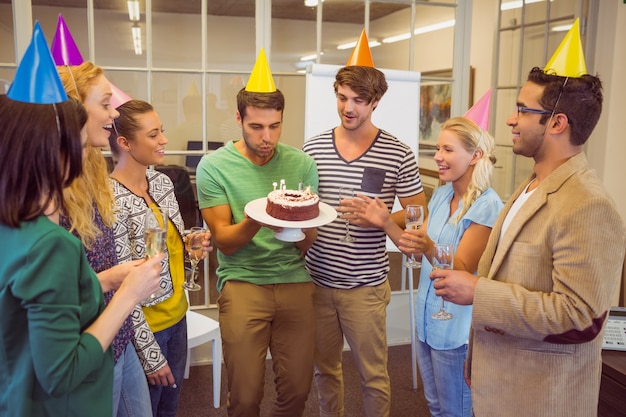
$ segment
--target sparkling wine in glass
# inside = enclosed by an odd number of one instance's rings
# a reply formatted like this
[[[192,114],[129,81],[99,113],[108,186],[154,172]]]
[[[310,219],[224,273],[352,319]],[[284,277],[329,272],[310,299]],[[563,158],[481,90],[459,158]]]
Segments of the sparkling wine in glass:
[[[453,264],[454,254],[452,244],[442,244],[436,243],[433,248],[432,257],[432,265],[434,270],[440,269],[449,270],[453,269]],[[443,298],[441,298],[441,306],[439,311],[431,316],[434,320],[449,320],[453,318],[453,315],[445,310],[445,303]]]
[[[156,207],[149,207],[146,213],[144,220],[145,258],[151,258],[161,253],[165,252],[166,248],[168,218],[166,210]],[[150,298],[143,301],[143,305],[151,302],[157,297],[163,295],[163,290],[160,290],[155,293],[150,295]]]
[[[186,237],[185,247],[188,254],[190,263],[192,268],[191,273],[185,277],[185,281],[183,285],[184,288],[190,291],[197,291],[201,290],[201,286],[196,283],[197,267],[198,263],[204,256],[202,243],[204,239],[205,230],[200,227],[192,227]]]
[[[341,187],[339,190],[339,202],[346,199],[353,199],[355,194],[353,189],[348,187]],[[344,236],[340,239],[342,242],[351,243],[356,241],[356,238],[351,235],[349,221],[346,217],[345,222],[345,226],[346,232]]]
[[[423,223],[424,217],[424,209],[422,205],[407,205],[405,209],[405,225],[406,229],[415,230],[419,229]],[[408,268],[417,268],[421,267],[421,262],[415,259],[413,252],[410,257],[405,261],[404,266]]]

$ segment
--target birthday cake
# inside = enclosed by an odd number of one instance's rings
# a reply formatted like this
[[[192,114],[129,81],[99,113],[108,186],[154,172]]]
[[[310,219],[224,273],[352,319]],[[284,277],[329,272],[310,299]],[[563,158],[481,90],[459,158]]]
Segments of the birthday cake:
[[[284,188],[284,183],[281,182],[281,188],[275,189],[267,195],[266,213],[274,218],[287,221],[304,221],[313,219],[319,216],[319,198],[317,194],[311,192],[309,186],[304,190],[288,190]]]

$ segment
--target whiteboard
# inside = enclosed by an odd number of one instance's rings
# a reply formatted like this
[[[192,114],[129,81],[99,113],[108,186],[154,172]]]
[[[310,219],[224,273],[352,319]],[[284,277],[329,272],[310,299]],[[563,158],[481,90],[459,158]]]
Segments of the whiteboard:
[[[387,91],[372,114],[372,120],[374,125],[392,134],[411,148],[417,159],[418,151],[419,129],[420,82],[421,74],[417,72],[383,69],[378,69],[385,74],[388,85]],[[337,104],[333,85],[336,73],[343,66],[322,64],[313,64],[307,68],[306,81],[305,114],[305,141],[329,129],[336,127],[339,123],[339,117],[337,111]],[[391,241],[387,238],[387,249],[393,251],[399,251]],[[396,198],[393,211],[402,210],[401,206]]]

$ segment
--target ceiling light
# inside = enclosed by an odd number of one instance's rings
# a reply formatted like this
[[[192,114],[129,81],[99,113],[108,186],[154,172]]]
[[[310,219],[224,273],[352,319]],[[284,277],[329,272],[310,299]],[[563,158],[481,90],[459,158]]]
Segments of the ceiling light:
[[[338,45],[337,48],[339,50],[350,49],[355,47],[356,45],[356,41]],[[380,46],[382,42],[376,41],[369,41],[368,44],[370,48]]]
[[[308,61],[313,60],[317,58],[317,54],[309,54],[311,55],[307,55],[300,58],[300,61]],[[323,55],[323,52],[321,52],[320,55]]]
[[[574,24],[569,24],[565,25],[555,26],[550,30],[553,32],[560,32],[569,31],[573,25]]]
[[[515,0],[513,1],[503,2],[500,7],[501,11],[511,10],[515,9],[522,8],[523,4],[528,4],[541,2],[546,0]]]
[[[137,0],[128,0],[127,3],[128,8],[129,18],[131,21],[136,22],[140,20],[140,10],[139,1]]]
[[[307,7],[315,7],[319,4],[319,0],[304,0],[304,5]],[[324,0],[322,0],[323,3]]]
[[[142,42],[141,29],[138,24],[135,23],[131,28],[133,42],[135,54],[138,55],[142,55]]]
[[[455,26],[455,19],[448,20],[438,23],[417,28],[414,31],[414,35],[418,35],[435,31]],[[389,37],[382,40],[383,43],[392,43],[400,41],[410,39],[410,33],[406,33]]]

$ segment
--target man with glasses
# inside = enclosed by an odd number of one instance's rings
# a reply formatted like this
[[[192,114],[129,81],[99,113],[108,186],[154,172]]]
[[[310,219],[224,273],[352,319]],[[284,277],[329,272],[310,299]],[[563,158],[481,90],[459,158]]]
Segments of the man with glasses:
[[[442,279],[434,283],[436,293],[448,301],[464,305],[473,304],[472,324],[465,378],[471,386],[475,417],[504,416],[587,417],[597,415],[599,389],[602,363],[601,354],[603,328],[621,276],[626,244],[626,228],[613,202],[595,172],[589,168],[583,148],[600,116],[603,98],[601,81],[597,77],[581,72],[562,71],[547,67],[533,69],[519,92],[516,110],[506,121],[512,130],[513,153],[534,159],[533,173],[512,195],[495,223],[476,276],[460,271],[433,271],[431,279]]]

